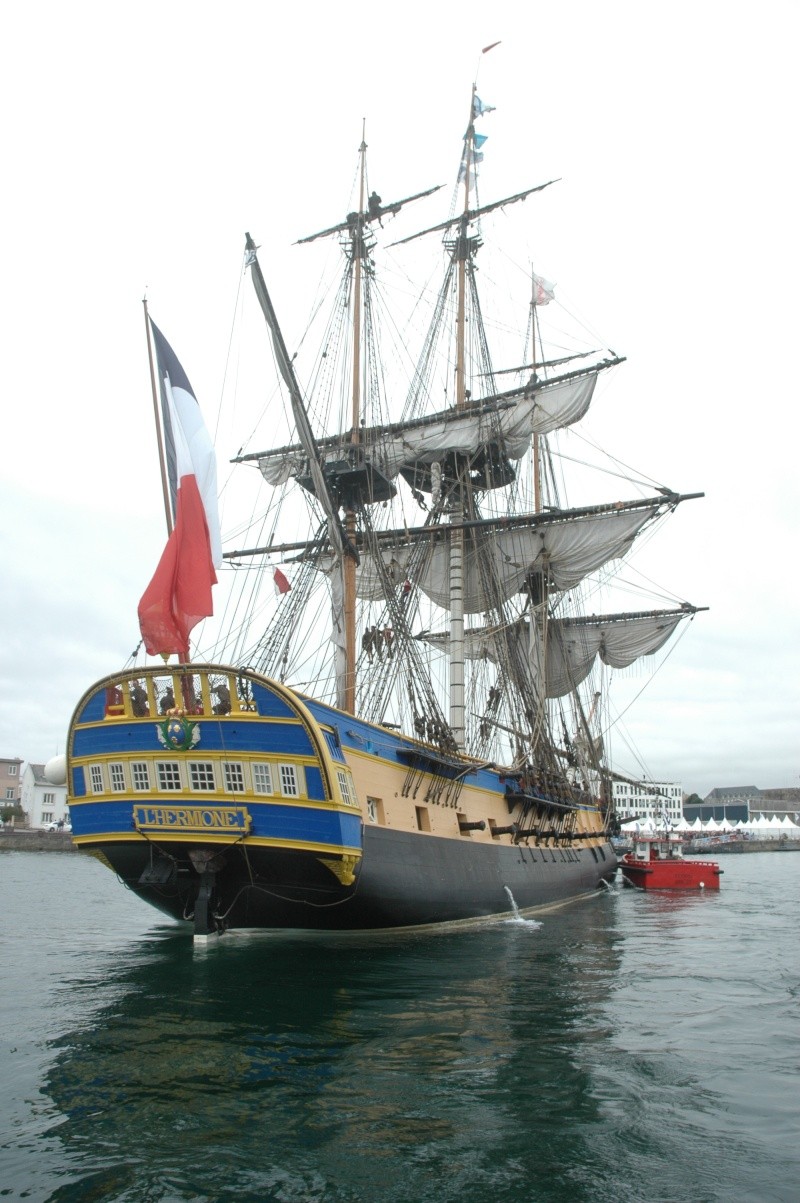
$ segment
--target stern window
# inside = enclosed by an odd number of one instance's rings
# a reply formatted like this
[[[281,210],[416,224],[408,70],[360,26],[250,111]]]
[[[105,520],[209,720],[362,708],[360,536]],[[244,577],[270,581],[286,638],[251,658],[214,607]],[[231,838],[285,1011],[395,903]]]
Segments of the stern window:
[[[101,766],[97,765],[91,765],[90,770],[91,788],[94,793],[99,793],[103,792],[103,776]]]
[[[224,763],[224,768],[225,784],[227,792],[244,792],[245,787],[243,769],[241,763]]]
[[[192,790],[204,792],[213,791],[215,788],[214,770],[212,762],[189,762],[190,784]]]
[[[131,765],[131,771],[133,787],[134,791],[149,791],[150,787],[149,769],[146,762],[133,762]]]
[[[337,775],[342,799],[346,805],[353,806],[357,805],[357,801],[355,795],[354,785],[349,773],[343,770],[337,770]]]
[[[118,763],[109,764],[110,782],[112,791],[117,792],[123,792],[125,789],[125,778],[123,765]]]
[[[283,796],[290,797],[298,797],[300,792],[297,766],[290,764],[280,764],[280,774],[281,792]]]
[[[158,784],[159,789],[165,791],[177,791],[181,789],[180,770],[180,765],[176,762],[158,762],[157,766]]]
[[[262,794],[273,794],[272,772],[271,767],[268,763],[253,763],[252,768],[253,788],[255,793]]]

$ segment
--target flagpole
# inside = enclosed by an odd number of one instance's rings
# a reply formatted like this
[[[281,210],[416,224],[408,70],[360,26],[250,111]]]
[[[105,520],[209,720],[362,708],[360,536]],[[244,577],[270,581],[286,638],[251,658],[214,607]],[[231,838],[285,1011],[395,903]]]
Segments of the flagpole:
[[[166,469],[161,424],[159,415],[158,398],[148,310],[146,296],[143,301],[152,396],[160,468],[162,484],[162,488],[168,536],[172,533],[173,523]]]
[[[541,512],[541,478],[540,445],[539,435],[534,432],[533,439],[534,504],[534,512]],[[535,275],[532,269],[530,312],[531,310],[531,359],[533,366],[534,381],[536,378],[536,332],[537,320]],[[542,348],[543,360],[544,353]]]

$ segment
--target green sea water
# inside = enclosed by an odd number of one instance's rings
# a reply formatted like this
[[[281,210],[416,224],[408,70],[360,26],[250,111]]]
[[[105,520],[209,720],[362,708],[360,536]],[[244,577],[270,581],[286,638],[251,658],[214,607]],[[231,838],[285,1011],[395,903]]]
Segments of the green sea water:
[[[800,1197],[800,853],[728,856],[720,894],[657,896],[617,888],[529,923],[500,922],[465,932],[387,936],[233,935],[199,952],[184,929],[163,922],[93,859],[68,854],[0,852],[0,1018],[0,1198],[66,1201],[293,1203],[453,1203],[793,1201]]]

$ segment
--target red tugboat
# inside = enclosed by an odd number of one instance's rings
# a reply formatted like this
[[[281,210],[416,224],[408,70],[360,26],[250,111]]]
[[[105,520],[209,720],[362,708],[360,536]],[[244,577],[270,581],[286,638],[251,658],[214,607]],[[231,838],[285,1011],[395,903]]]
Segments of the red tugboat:
[[[704,860],[684,860],[681,837],[676,832],[660,835],[635,835],[633,843],[633,848],[623,856],[619,866],[627,883],[644,890],[688,890],[702,889],[719,890],[722,871],[716,862]]]

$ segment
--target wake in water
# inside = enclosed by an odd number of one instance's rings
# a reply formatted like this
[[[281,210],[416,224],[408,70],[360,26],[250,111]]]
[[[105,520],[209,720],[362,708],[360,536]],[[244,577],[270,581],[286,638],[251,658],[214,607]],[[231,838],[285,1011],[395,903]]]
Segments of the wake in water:
[[[543,925],[539,922],[532,919],[527,919],[522,915],[514,898],[511,889],[507,886],[503,887],[509,899],[512,910],[512,917],[505,921],[508,923],[527,927],[531,929],[538,929]]]

